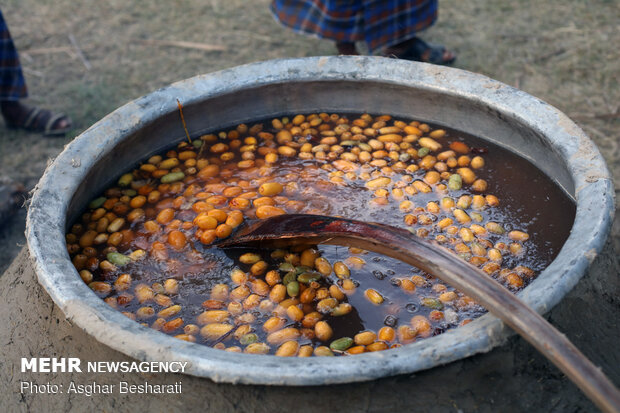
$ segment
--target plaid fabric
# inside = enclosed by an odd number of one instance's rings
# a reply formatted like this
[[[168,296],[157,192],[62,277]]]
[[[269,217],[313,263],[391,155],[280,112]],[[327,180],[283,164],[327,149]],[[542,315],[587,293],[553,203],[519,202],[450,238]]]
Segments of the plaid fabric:
[[[25,81],[22,72],[17,52],[12,40],[7,26],[0,9],[0,100],[18,100],[27,96],[27,91]]]
[[[309,34],[339,42],[348,42],[365,41],[371,53],[382,48],[394,45],[414,37],[416,33],[430,26],[435,22],[437,15],[437,0],[273,0],[271,10],[277,20],[287,27],[299,33]]]

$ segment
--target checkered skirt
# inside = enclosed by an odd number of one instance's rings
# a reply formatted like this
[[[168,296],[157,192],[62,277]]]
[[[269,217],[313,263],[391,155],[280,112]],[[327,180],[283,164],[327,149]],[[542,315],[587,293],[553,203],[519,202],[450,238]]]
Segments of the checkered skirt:
[[[27,91],[19,60],[17,51],[14,45],[7,26],[0,9],[0,100],[18,100],[27,96]]]
[[[418,32],[430,26],[435,22],[437,15],[437,0],[274,0],[271,5],[271,10],[277,20],[287,27],[299,33],[309,34],[339,42],[350,42],[365,41],[371,53],[380,49],[391,46],[412,38]]]

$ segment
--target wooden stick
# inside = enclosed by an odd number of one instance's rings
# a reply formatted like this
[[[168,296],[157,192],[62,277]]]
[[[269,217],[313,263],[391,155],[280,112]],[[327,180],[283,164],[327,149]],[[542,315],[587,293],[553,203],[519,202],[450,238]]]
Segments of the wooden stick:
[[[64,46],[60,47],[38,48],[29,49],[18,52],[21,54],[25,54],[34,55],[39,54],[62,53],[64,52],[69,54],[71,53],[73,49],[67,46]]]
[[[42,78],[44,75],[42,72],[31,69],[27,68],[29,67],[22,66],[22,70],[26,73],[30,75],[31,75]]]
[[[207,51],[226,51],[228,47],[221,45],[217,45],[184,41],[163,40],[149,39],[140,40],[140,42],[146,45],[161,46],[169,46],[176,47],[193,49]]]
[[[188,132],[188,131],[184,117],[183,111],[183,107],[180,101],[177,98],[177,103],[179,110],[180,115],[185,132],[188,140],[191,145],[192,143],[189,133]]]
[[[92,66],[81,50],[73,34],[69,34],[68,36],[71,43],[75,50],[75,52],[87,70],[91,70]]]
[[[537,313],[499,283],[472,265],[454,255],[451,251],[436,243],[415,237],[408,231],[390,226],[338,218],[298,214],[276,216],[241,229],[235,236],[220,243],[221,248],[245,244],[257,244],[262,247],[271,246],[279,247],[294,244],[326,244],[352,246],[380,253],[403,261],[437,277],[470,296],[503,321],[528,341],[563,372],[604,412],[620,412],[620,393],[603,373],[595,366],[562,334]]]

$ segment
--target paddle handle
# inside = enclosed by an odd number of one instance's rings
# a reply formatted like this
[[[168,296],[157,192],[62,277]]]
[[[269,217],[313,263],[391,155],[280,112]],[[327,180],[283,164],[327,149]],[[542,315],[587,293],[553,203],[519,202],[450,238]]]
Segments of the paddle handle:
[[[461,259],[451,251],[436,243],[415,237],[409,231],[384,225],[338,218],[298,214],[278,216],[246,228],[224,243],[229,246],[252,243],[261,245],[326,244],[352,246],[372,251],[398,259],[431,274],[471,297],[493,314],[498,317],[529,342],[565,374],[604,412],[620,412],[620,393],[607,377],[574,346],[569,340],[542,317],[499,283],[476,267]]]

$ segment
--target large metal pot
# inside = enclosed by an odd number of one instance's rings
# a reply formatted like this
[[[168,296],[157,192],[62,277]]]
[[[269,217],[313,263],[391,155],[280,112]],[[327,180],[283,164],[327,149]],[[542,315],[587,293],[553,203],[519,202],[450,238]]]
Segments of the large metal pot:
[[[103,302],[80,279],[67,254],[64,239],[65,229],[79,214],[85,204],[122,173],[137,162],[183,139],[184,133],[179,117],[176,99],[181,100],[190,133],[194,134],[279,115],[318,111],[387,113],[445,125],[490,140],[530,160],[574,198],[577,208],[571,234],[557,257],[519,297],[542,314],[554,307],[584,274],[605,243],[613,217],[613,189],[609,173],[597,148],[577,126],[558,110],[523,92],[483,76],[455,69],[374,57],[320,57],[261,62],[196,77],[173,84],[127,104],[104,118],[73,141],[50,166],[39,183],[30,207],[27,226],[28,245],[39,281],[68,318],[100,342],[137,359],[189,361],[189,374],[211,378],[216,381],[259,384],[313,385],[361,381],[426,369],[491,349],[505,341],[510,332],[496,317],[486,315],[463,327],[398,349],[349,357],[293,359],[230,353],[178,340],[135,323]]]

